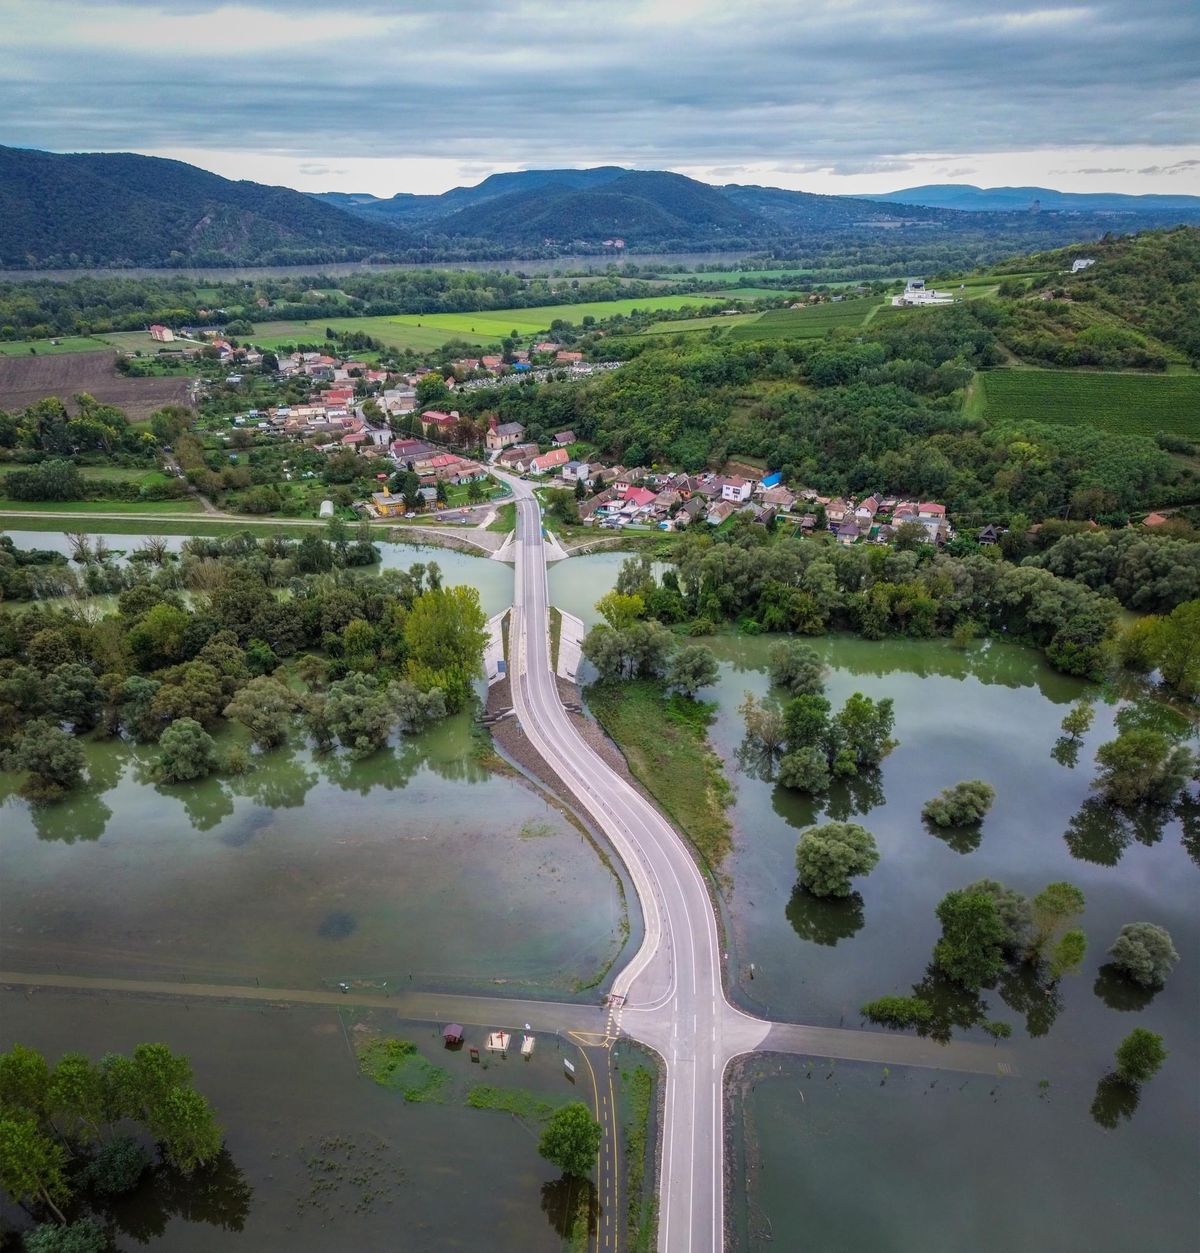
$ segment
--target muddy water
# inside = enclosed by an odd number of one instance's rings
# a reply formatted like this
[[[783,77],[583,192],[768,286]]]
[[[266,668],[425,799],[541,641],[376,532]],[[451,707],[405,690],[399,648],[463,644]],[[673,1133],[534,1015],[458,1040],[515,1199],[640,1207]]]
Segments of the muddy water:
[[[854,691],[894,699],[897,746],[877,775],[814,802],[775,785],[741,749],[743,726],[736,708],[746,691],[766,696],[769,639],[724,636],[708,641],[722,665],[719,681],[703,695],[719,705],[711,736],[735,788],[735,839],[724,902],[736,996],[747,1008],[773,1018],[858,1027],[862,1002],[886,993],[907,994],[923,979],[940,928],[933,911],[944,893],[989,876],[1032,895],[1050,881],[1068,880],[1084,890],[1088,953],[1082,969],[1048,995],[1017,977],[982,995],[988,1017],[1012,1024],[1008,1048],[1021,1078],[996,1086],[913,1072],[900,1079],[838,1067],[841,1081],[805,1080],[803,1066],[755,1066],[752,1096],[735,1100],[737,1130],[750,1150],[752,1169],[735,1172],[741,1248],[886,1249],[1179,1249],[1196,1247],[1200,1226],[1192,1188],[1167,1183],[1195,1178],[1200,1140],[1200,921],[1196,913],[1200,852],[1195,813],[1125,826],[1089,804],[1096,748],[1123,727],[1152,723],[1186,736],[1187,729],[1150,699],[1126,700],[1055,673],[1031,649],[981,642],[962,652],[943,641],[867,641],[840,636],[811,641],[829,667],[827,694],[836,708]],[[860,821],[877,839],[882,860],[848,902],[821,902],[796,889],[795,845],[803,827],[833,817]],[[1107,968],[1106,951],[1123,923],[1146,920],[1166,926],[1183,958],[1163,991],[1141,995]],[[1115,1094],[1097,1089],[1119,1041],[1137,1024],[1162,1033],[1172,1054],[1159,1076],[1143,1087],[1138,1109],[1111,1131]],[[921,821],[920,806],[942,788],[968,777],[991,782],[998,796],[977,837],[936,835]],[[624,557],[610,554],[565,562],[551,571],[551,599],[591,623],[591,603],[611,585]],[[1069,703],[1088,691],[1100,697],[1094,727],[1072,753],[1056,742]],[[978,1030],[954,1029],[959,1037],[986,1039]]]
[[[561,1058],[571,1056],[583,1076],[587,1069],[569,1043],[543,1035],[530,1062],[514,1054],[473,1066],[466,1052],[446,1052],[435,1029],[379,1014],[365,1020],[327,1010],[142,1001],[40,991],[34,995],[0,991],[4,1035],[54,1055],[83,1041],[91,1052],[128,1051],[144,1040],[162,1041],[191,1057],[199,1089],[211,1098],[227,1130],[227,1157],[216,1171],[201,1173],[187,1186],[148,1182],[113,1208],[118,1246],[200,1253],[215,1249],[273,1250],[285,1248],[310,1253],[339,1249],[504,1250],[550,1253],[564,1247],[555,1222],[561,1222],[563,1190],[557,1171],[537,1155],[537,1126],[495,1110],[468,1109],[464,1097],[474,1082],[528,1089],[545,1101],[592,1095],[567,1083]],[[350,1043],[366,1028],[414,1040],[428,1059],[450,1072],[436,1103],[411,1104],[359,1074]],[[4,1217],[23,1226],[21,1211],[4,1209]]]
[[[318,758],[298,746],[267,754],[243,777],[172,786],[155,784],[145,774],[151,754],[109,742],[89,745],[89,785],[59,806],[32,808],[10,793],[0,809],[5,873],[0,884],[0,940],[7,969],[246,982],[302,987],[345,980],[403,980],[421,987],[472,986],[568,995],[604,970],[621,944],[623,912],[617,882],[579,833],[537,795],[513,780],[491,774],[474,763],[469,723],[464,715],[359,763],[336,754]]]

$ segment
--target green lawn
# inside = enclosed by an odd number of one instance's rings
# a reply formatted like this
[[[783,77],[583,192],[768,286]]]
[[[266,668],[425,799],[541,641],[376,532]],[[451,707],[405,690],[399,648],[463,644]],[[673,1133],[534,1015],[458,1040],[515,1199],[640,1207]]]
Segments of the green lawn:
[[[0,341],[0,355],[12,356],[29,355],[33,348],[35,355],[50,355],[105,351],[111,352],[112,346],[99,338],[70,336],[71,337],[58,337],[57,342],[49,339],[5,341]]]
[[[1194,373],[1156,375],[1032,369],[999,369],[980,373],[975,382],[984,414],[992,422],[1029,419],[1056,424],[1092,426],[1102,430],[1151,436],[1161,430],[1200,440],[1200,375]]]
[[[202,504],[191,495],[182,499],[161,501],[119,501],[115,500],[26,502],[9,500],[0,496],[0,512],[36,513],[67,513],[90,514],[103,513],[126,514],[181,514],[202,512]]]

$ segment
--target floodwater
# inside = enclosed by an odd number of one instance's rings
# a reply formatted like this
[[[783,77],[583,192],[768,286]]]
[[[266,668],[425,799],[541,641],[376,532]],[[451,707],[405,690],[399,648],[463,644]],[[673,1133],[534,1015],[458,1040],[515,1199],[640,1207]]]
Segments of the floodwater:
[[[54,1055],[80,1044],[90,1052],[129,1051],[141,1041],[161,1041],[192,1058],[197,1087],[211,1098],[227,1131],[226,1153],[217,1167],[184,1184],[169,1175],[147,1181],[111,1209],[119,1245],[194,1253],[218,1249],[265,1250],[287,1248],[302,1253],[325,1253],[333,1249],[503,1250],[554,1253],[560,1248],[564,1189],[555,1170],[537,1152],[537,1125],[496,1110],[467,1108],[465,1094],[473,1083],[525,1088],[543,1101],[592,1096],[568,1082],[561,1059],[569,1055],[585,1075],[576,1050],[567,1042],[545,1034],[528,1062],[514,1052],[473,1065],[466,1051],[443,1050],[437,1028],[377,1013],[364,1020],[332,1010],[174,1001],[155,1002],[43,991],[0,993],[5,1036]],[[450,1073],[437,1102],[416,1104],[360,1075],[350,1044],[363,1026],[414,1041],[428,1060]],[[17,1224],[24,1216],[4,1206],[4,1216]],[[479,1045],[481,1032],[468,1032],[468,1042]]]
[[[1150,697],[1125,698],[1053,672],[1032,649],[983,641],[961,651],[945,641],[868,641],[840,636],[808,640],[828,664],[827,695],[836,709],[855,691],[895,700],[895,747],[877,775],[814,802],[762,778],[755,760],[739,752],[744,730],[736,708],[747,691],[766,696],[769,638],[726,635],[707,641],[721,661],[720,679],[703,695],[719,705],[710,736],[734,787],[734,845],[722,893],[735,997],[749,1010],[776,1019],[857,1028],[862,1002],[884,994],[908,994],[924,977],[940,928],[933,911],[944,893],[988,876],[1031,895],[1049,882],[1068,879],[1085,893],[1088,952],[1081,970],[1048,995],[1017,976],[982,994],[988,1017],[1011,1023],[1014,1035],[1005,1045],[1019,1076],[1000,1083],[895,1068],[882,1088],[880,1070],[838,1065],[835,1080],[775,1058],[751,1064],[748,1100],[735,1097],[735,1132],[751,1166],[735,1170],[734,1204],[741,1249],[908,1250],[1047,1248],[1062,1250],[1192,1249],[1200,1245],[1200,1220],[1193,1191],[1200,1141],[1200,919],[1196,911],[1200,850],[1195,813],[1137,825],[1114,823],[1104,809],[1089,805],[1096,748],[1123,727],[1154,724],[1186,738],[1189,727]],[[796,889],[795,846],[802,828],[834,817],[862,822],[877,838],[881,861],[847,902],[821,902]],[[1143,995],[1108,969],[1106,952],[1122,924],[1146,920],[1167,927],[1182,958],[1163,991]],[[1113,1128],[1114,1092],[1098,1088],[1121,1038],[1139,1024],[1161,1033],[1171,1054],[1159,1076],[1143,1086],[1137,1111]],[[924,825],[921,805],[944,787],[971,777],[991,782],[998,797],[977,834],[935,834]],[[594,600],[611,586],[624,555],[606,554],[563,562],[551,570],[551,600],[592,623]],[[1059,742],[1059,723],[1073,700],[1086,693],[1099,697],[1094,726],[1073,752]],[[954,1028],[956,1038],[988,1039],[979,1030]],[[967,1019],[973,1007],[965,997],[953,1009]]]
[[[698,265],[719,263],[733,266],[741,258],[757,254],[746,251],[664,254],[592,254],[563,256],[551,258],[425,263],[378,263],[358,262],[279,266],[200,268],[191,267],[167,268],[132,267],[123,269],[91,268],[48,270],[0,270],[0,282],[15,282],[48,280],[65,282],[84,277],[138,279],[180,277],[203,281],[251,280],[261,278],[314,277],[334,277],[358,274],[432,270],[512,273],[538,275],[585,271],[605,272],[611,265],[635,264],[642,266],[692,268]]]

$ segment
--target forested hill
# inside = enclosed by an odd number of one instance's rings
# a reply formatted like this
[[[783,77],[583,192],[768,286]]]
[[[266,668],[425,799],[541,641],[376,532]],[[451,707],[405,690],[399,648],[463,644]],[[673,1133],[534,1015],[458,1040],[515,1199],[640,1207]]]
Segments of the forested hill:
[[[58,154],[0,146],[0,266],[54,268],[93,265],[227,264],[241,262],[285,264],[359,259],[397,249],[404,241],[395,229],[364,221],[294,190],[243,181],[231,181],[185,163],[130,154]]]

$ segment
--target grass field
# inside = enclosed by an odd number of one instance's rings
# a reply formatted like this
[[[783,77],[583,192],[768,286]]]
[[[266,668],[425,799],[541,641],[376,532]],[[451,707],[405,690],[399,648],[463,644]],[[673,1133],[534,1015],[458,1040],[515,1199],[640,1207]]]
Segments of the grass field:
[[[861,327],[870,313],[881,306],[878,298],[868,297],[835,303],[826,303],[803,309],[770,310],[755,319],[735,326],[729,331],[729,338],[737,340],[821,338],[834,327]]]
[[[38,513],[119,514],[188,514],[202,511],[202,505],[193,495],[176,500],[156,501],[121,501],[115,500],[30,502],[9,500],[0,496],[0,512]]]
[[[1000,369],[981,373],[976,380],[985,416],[992,422],[1031,419],[1056,424],[1085,425],[1104,430],[1150,436],[1159,431],[1174,432],[1200,441],[1200,374],[1149,375],[1030,369]]]
[[[654,324],[641,333],[645,335],[663,335],[684,332],[709,330],[713,327],[726,328],[755,320],[762,315],[755,313],[745,313],[732,315],[689,318],[659,322]]]

